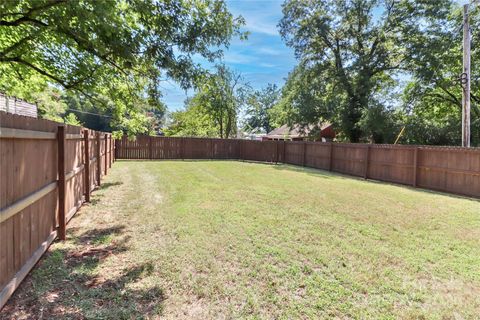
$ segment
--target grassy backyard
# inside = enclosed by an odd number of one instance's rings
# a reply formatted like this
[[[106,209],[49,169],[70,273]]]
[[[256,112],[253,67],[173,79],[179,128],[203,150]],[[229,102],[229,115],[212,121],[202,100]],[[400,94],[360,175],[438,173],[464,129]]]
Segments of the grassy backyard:
[[[84,207],[70,223],[66,243],[56,242],[4,309],[0,318],[58,318],[79,319],[88,318],[111,319],[154,318],[178,319],[245,318],[250,319],[297,318],[472,319],[480,314],[480,202],[473,200],[382,183],[368,182],[321,171],[283,165],[278,166],[230,161],[166,161],[162,162],[120,161],[115,164],[101,189],[94,194],[92,204]]]

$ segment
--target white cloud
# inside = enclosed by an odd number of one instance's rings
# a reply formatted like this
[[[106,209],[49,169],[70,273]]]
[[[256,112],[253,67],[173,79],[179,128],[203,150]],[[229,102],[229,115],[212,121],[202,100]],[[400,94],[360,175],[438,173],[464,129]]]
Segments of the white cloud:
[[[250,55],[248,55],[236,52],[228,51],[226,51],[224,55],[224,61],[228,63],[239,64],[246,64],[251,63],[254,59],[255,58]]]
[[[268,63],[260,63],[259,66],[267,68],[271,68],[276,67],[276,65]]]
[[[270,55],[277,56],[281,54],[280,50],[267,47],[262,47],[257,49],[256,48],[256,52],[260,54]]]
[[[250,16],[247,20],[246,27],[245,27],[248,31],[261,33],[272,36],[279,36],[279,33],[277,29],[276,24],[269,23],[268,21],[266,22],[260,21]]]

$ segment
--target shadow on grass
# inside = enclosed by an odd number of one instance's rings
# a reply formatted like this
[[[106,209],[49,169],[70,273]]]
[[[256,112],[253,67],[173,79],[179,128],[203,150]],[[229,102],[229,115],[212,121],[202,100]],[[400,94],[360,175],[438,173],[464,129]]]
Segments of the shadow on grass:
[[[387,185],[396,187],[400,188],[404,188],[409,190],[426,194],[435,195],[439,195],[447,197],[465,200],[468,200],[476,202],[480,202],[480,199],[475,198],[462,195],[454,194],[437,190],[426,189],[419,187],[414,187],[410,185],[392,182],[369,179],[365,179],[362,177],[357,176],[349,175],[345,173],[337,172],[332,172],[321,169],[306,167],[299,166],[287,164],[282,164],[274,167],[277,170],[287,171],[302,172],[307,174],[316,176],[321,177],[327,179],[332,178],[339,179],[352,179],[380,185]]]
[[[119,186],[123,184],[124,183],[120,181],[117,181],[113,182],[106,182],[101,184],[91,195],[91,197],[89,205],[95,205],[99,203],[104,196],[104,195],[103,191],[108,190],[106,189],[113,188]]]
[[[315,176],[324,178],[328,179],[333,178],[337,178],[344,179],[349,177],[347,176],[346,176],[332,172],[320,169],[308,167],[299,166],[288,164],[281,164],[274,166],[274,169],[281,171],[287,171],[300,172]]]
[[[119,255],[128,249],[129,236],[123,236],[124,226],[120,225],[103,229],[99,228],[85,232],[77,236],[70,237],[67,248],[55,248],[46,254],[10,300],[1,313],[0,319],[117,319],[148,318],[161,313],[165,298],[164,291],[158,286],[148,286],[141,283],[142,279],[151,275],[155,268],[150,262],[133,264],[119,267],[115,264],[105,264],[106,260],[112,256]]]
[[[111,187],[118,186],[123,184],[123,182],[119,181],[115,181],[117,182],[108,182],[102,183],[98,189],[99,190],[105,190]]]

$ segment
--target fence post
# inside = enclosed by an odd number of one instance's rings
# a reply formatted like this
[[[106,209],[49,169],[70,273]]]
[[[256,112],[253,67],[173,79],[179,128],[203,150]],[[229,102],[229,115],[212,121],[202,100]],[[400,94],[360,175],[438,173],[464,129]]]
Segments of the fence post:
[[[105,132],[104,139],[105,143],[104,148],[105,164],[104,162],[105,170],[105,175],[107,175],[108,159],[108,152],[107,154],[108,146],[108,136]]]
[[[333,167],[333,153],[334,143],[332,142],[330,142],[330,146],[329,161],[329,171],[332,171]]]
[[[366,147],[365,163],[364,174],[364,179],[367,179],[368,177],[369,160],[370,156],[370,147],[368,144]]]
[[[418,161],[418,152],[419,148],[418,147],[414,147],[414,152],[413,169],[413,184],[412,182],[413,187],[417,187],[417,179]]]
[[[85,174],[84,172],[85,178],[85,184],[86,188],[85,199],[86,202],[90,202],[91,183],[90,180],[90,154],[89,149],[90,151],[89,136],[89,131],[90,130],[86,129],[83,131],[84,137],[84,145],[85,153],[84,151],[85,163]]]
[[[96,143],[97,141],[96,150],[96,155],[97,161],[96,159],[97,167],[97,175],[96,173],[97,179],[97,186],[100,187],[101,181],[101,157],[100,138],[100,132],[96,132]]]
[[[59,203],[58,218],[58,236],[60,240],[65,240],[66,236],[66,219],[65,214],[66,210],[65,205],[66,207],[65,194],[66,190],[65,173],[65,142],[66,144],[65,135],[65,126],[58,126],[57,133],[57,142],[58,178],[58,199]]]

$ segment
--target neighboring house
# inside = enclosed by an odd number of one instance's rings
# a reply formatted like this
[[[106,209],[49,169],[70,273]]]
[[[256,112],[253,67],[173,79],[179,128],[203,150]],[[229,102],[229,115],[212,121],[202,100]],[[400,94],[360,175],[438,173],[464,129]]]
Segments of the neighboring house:
[[[38,110],[36,104],[29,103],[23,100],[14,97],[10,97],[0,92],[0,111],[4,111],[8,113],[32,117],[37,118],[38,116]]]
[[[289,125],[284,125],[268,133],[262,140],[284,140],[299,141],[308,140],[319,141],[317,140],[326,141],[332,141],[335,137],[335,132],[331,123],[325,123],[320,126],[320,132],[313,135],[312,130],[314,127],[312,124],[304,128],[303,129],[301,125],[297,124],[292,127],[287,126]]]

